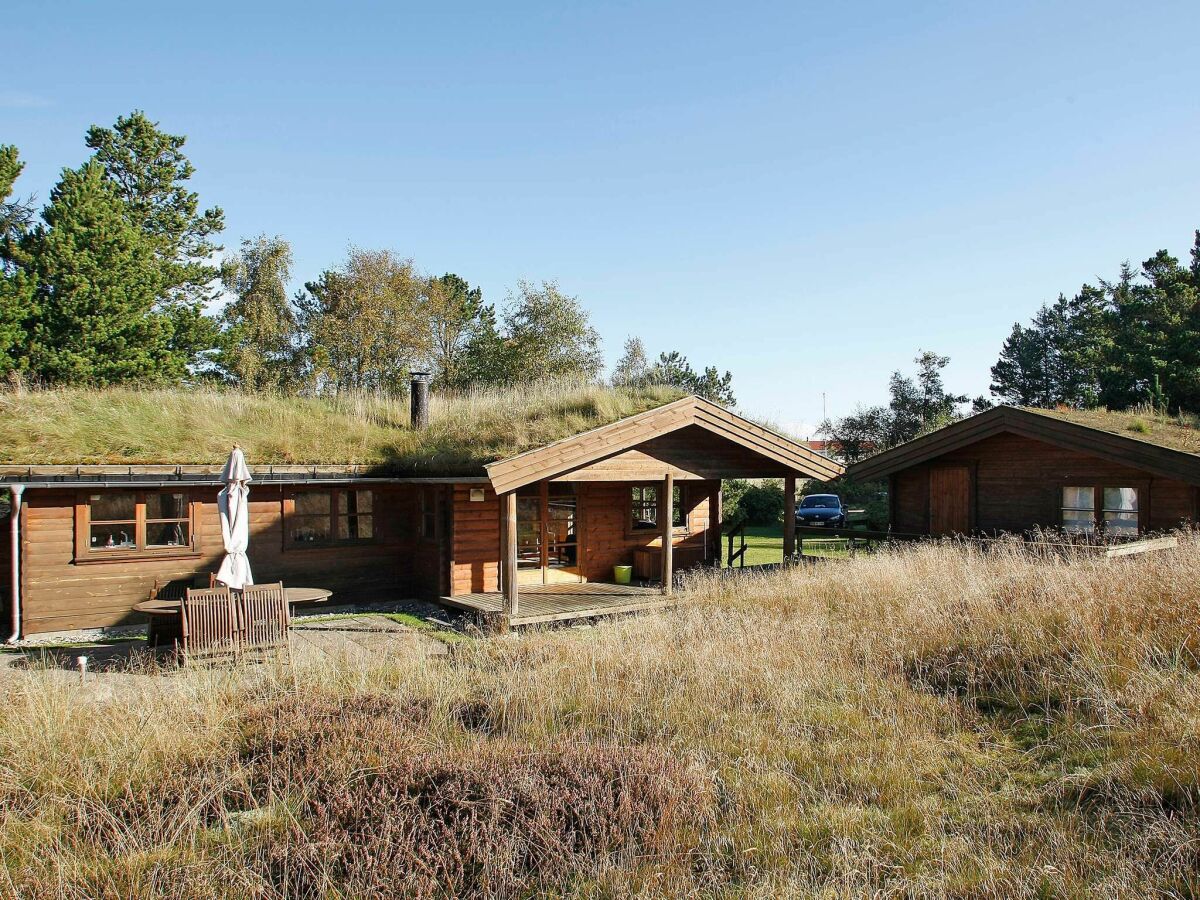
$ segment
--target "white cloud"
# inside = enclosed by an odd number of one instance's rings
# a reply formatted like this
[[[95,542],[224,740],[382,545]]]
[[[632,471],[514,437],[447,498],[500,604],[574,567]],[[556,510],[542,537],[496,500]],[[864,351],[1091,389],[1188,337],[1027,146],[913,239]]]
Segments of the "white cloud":
[[[48,107],[52,104],[49,99],[40,95],[19,91],[5,90],[0,92],[0,108],[11,109],[28,109]]]

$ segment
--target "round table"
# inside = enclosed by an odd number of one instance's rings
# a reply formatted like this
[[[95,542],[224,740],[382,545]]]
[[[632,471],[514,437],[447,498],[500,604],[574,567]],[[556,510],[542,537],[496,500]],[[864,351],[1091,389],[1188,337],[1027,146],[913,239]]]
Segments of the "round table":
[[[286,587],[285,592],[288,602],[292,605],[321,603],[329,599],[332,595],[332,591],[326,589],[299,587]],[[145,600],[134,605],[134,611],[152,615],[179,615],[182,600]]]
[[[153,647],[165,643],[169,644],[180,637],[181,622],[171,622],[163,617],[179,617],[181,610],[182,600],[145,600],[134,605],[133,610],[153,617],[148,632],[148,644]],[[285,594],[290,605],[314,604],[324,602],[332,596],[332,591],[326,589],[299,587],[286,587]]]

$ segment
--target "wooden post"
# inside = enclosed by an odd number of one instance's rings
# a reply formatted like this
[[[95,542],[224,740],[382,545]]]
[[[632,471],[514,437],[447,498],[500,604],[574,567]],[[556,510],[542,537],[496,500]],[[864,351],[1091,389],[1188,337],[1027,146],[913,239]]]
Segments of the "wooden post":
[[[662,593],[669,596],[672,592],[673,565],[673,476],[669,471],[664,477],[659,500],[659,522],[661,531],[662,551],[661,555],[662,569]]]
[[[785,564],[792,562],[795,553],[796,523],[796,498],[795,494],[796,480],[794,475],[789,475],[784,477],[784,513],[783,536],[783,560]]]
[[[504,615],[510,618],[518,614],[517,543],[517,498],[516,491],[504,494],[504,533],[502,542],[505,554],[504,565]]]

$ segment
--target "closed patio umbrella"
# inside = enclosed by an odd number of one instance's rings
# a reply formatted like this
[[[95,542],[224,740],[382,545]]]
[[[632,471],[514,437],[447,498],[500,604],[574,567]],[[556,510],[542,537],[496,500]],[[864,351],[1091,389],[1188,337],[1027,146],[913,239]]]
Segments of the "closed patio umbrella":
[[[248,517],[248,500],[251,475],[241,449],[235,445],[222,473],[222,479],[226,486],[218,493],[218,504],[224,547],[226,554],[217,574],[217,580],[237,591],[254,582],[247,554],[249,534]]]

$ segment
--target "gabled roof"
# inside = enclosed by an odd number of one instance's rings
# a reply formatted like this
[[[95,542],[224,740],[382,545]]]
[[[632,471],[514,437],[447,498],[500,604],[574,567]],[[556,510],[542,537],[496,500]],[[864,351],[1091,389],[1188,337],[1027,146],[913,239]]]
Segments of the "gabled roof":
[[[951,424],[850,466],[844,475],[859,480],[872,480],[921,463],[1001,433],[1011,433],[1130,466],[1147,472],[1200,485],[1200,454],[1184,451],[1153,440],[1115,433],[1111,429],[1082,424],[1074,415],[1048,410],[1032,410],[1008,406],[1000,406]]]
[[[547,478],[557,477],[623,452],[658,437],[694,426],[747,449],[776,466],[793,472],[802,477],[829,479],[842,473],[842,466],[799,443],[699,397],[689,396],[655,409],[486,465],[486,470],[497,493],[505,493]]]

